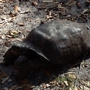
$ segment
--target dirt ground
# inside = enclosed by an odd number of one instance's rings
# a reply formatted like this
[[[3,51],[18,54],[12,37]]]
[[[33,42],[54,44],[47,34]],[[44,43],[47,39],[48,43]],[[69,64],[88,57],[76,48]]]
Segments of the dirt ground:
[[[36,27],[42,23],[56,19],[65,19],[76,22],[81,23],[87,27],[90,31],[90,0],[47,0],[4,0],[0,0],[0,62],[4,61],[3,60],[3,56],[8,49],[9,49],[12,44],[17,43],[22,41],[32,29]],[[82,62],[78,64],[77,63],[73,65],[66,65],[55,70],[53,71],[52,69],[51,71],[47,70],[40,69],[35,71],[32,71],[31,73],[26,79],[20,80],[17,81],[15,75],[9,76],[2,72],[0,72],[0,90],[90,90],[90,59],[85,57],[83,57]],[[89,57],[90,55],[88,54],[87,56]],[[68,67],[68,71],[67,69]]]

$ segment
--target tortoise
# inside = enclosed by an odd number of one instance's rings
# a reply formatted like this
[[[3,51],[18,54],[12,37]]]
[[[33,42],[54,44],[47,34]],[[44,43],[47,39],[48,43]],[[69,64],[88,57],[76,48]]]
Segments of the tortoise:
[[[28,70],[30,70],[27,68],[33,68],[41,66],[42,67],[50,67],[63,65],[69,62],[72,62],[79,58],[84,56],[86,53],[90,51],[90,36],[88,32],[87,27],[86,27],[82,24],[81,24],[74,22],[66,20],[53,20],[53,21],[42,24],[39,26],[33,29],[24,40],[20,43],[15,44],[5,53],[4,58],[4,65],[14,65],[19,66],[20,70],[23,67]],[[24,70],[25,69],[21,70],[24,71]]]

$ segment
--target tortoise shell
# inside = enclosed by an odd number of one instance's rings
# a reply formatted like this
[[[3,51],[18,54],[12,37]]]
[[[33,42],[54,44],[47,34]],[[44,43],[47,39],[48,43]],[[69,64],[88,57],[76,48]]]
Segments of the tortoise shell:
[[[83,25],[69,21],[64,20],[62,21],[58,20],[54,20],[54,21],[46,23],[46,24],[41,25],[34,29],[29,34],[23,42],[24,43],[29,46],[31,50],[33,50],[37,53],[45,58],[54,64],[60,64],[67,63],[67,62],[78,58],[85,54],[85,53],[89,51],[90,45],[90,37],[87,30]]]
[[[86,53],[89,51],[90,47],[90,36],[86,27],[81,24],[65,20],[53,20],[53,21],[45,23],[46,24],[41,24],[41,25],[33,29],[25,39],[24,41],[18,44],[12,46],[10,50],[8,51],[12,51],[8,54],[7,51],[5,55],[4,54],[5,59],[4,59],[5,61],[8,57],[8,62],[9,60],[9,59],[14,57],[15,55],[17,56],[15,59],[19,58],[17,57],[19,56],[23,53],[23,54],[28,50],[30,50],[28,54],[29,54],[28,56],[29,58],[32,54],[32,50],[33,51],[46,60],[50,62],[55,65],[59,65],[64,64],[70,61],[73,62],[73,60],[77,59],[77,58],[81,57]],[[10,55],[13,57],[9,57],[9,54],[13,53],[15,50],[14,47],[15,47],[19,48],[16,51],[16,52],[20,53],[17,55],[14,53],[14,55]]]

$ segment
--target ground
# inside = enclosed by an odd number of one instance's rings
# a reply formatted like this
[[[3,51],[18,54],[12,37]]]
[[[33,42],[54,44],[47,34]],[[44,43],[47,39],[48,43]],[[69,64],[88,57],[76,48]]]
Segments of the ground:
[[[42,0],[0,0],[0,62],[2,62],[3,58],[3,56],[13,43],[21,42],[27,35],[32,29],[36,27],[42,23],[56,19],[65,19],[76,22],[81,23],[83,23],[83,25],[87,26],[88,29],[90,29],[90,0],[54,0],[54,2],[51,0]],[[32,72],[26,79],[17,81],[16,80],[15,76],[7,76],[5,73],[1,72],[0,73],[0,90],[89,90],[90,88],[90,59],[85,59],[85,57],[84,56],[81,63],[72,65],[66,65],[57,69],[53,71],[52,69],[52,71],[40,69],[41,70],[32,71]],[[66,69],[68,66],[68,70]]]

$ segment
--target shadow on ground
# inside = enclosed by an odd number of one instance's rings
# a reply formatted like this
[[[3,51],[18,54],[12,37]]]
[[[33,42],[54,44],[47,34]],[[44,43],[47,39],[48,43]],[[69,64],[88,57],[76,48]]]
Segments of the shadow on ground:
[[[11,86],[16,84],[20,85],[20,80],[28,79],[26,80],[28,80],[30,84],[35,86],[39,85],[43,83],[48,83],[52,81],[58,77],[63,74],[65,75],[69,69],[74,68],[80,67],[80,62],[81,64],[82,60],[88,60],[88,59],[90,56],[90,54],[88,54],[88,55],[83,58],[84,59],[79,59],[75,61],[69,63],[65,65],[58,67],[54,67],[53,69],[53,67],[48,69],[39,67],[40,68],[36,68],[30,71],[30,73],[29,73],[25,76],[22,78],[21,78],[23,75],[19,73],[15,73],[17,71],[14,70],[13,66],[7,67],[9,68],[5,67],[3,68],[0,64],[0,69],[3,71],[7,72],[9,75],[10,73],[8,72],[15,71],[14,73],[13,72],[9,78],[12,79],[12,82],[5,81],[7,82],[0,84],[0,87],[6,87],[10,88]],[[24,66],[23,68],[25,68]]]

